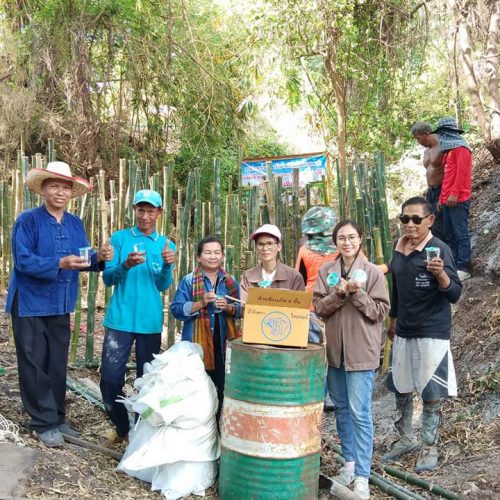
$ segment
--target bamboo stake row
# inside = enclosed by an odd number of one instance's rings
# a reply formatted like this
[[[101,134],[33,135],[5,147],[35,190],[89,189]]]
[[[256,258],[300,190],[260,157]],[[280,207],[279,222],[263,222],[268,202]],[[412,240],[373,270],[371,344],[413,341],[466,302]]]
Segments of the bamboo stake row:
[[[215,158],[209,172],[198,166],[190,172],[184,189],[176,182],[173,163],[169,163],[157,172],[152,172],[149,162],[121,159],[117,167],[117,179],[103,169],[91,181],[95,186],[92,192],[76,200],[70,208],[83,220],[91,243],[95,249],[107,241],[112,232],[134,224],[132,205],[133,196],[138,189],[151,188],[159,191],[163,199],[164,211],[159,221],[158,230],[175,241],[178,250],[174,286],[163,298],[167,306],[178,280],[196,266],[196,244],[203,237],[211,233],[222,238],[226,247],[226,269],[239,279],[241,271],[256,264],[255,248],[249,243],[249,236],[262,223],[276,223],[283,233],[282,260],[289,265],[294,265],[301,235],[300,225],[302,213],[311,205],[336,203],[340,219],[349,216],[356,219],[364,230],[368,255],[371,261],[387,261],[391,250],[385,191],[385,169],[383,155],[375,154],[371,166],[359,162],[349,170],[346,182],[341,178],[337,163],[337,193],[330,192],[327,178],[307,185],[304,191],[299,188],[299,170],[294,168],[292,188],[284,188],[281,176],[274,176],[269,163],[262,187],[240,187],[232,190],[232,179],[228,179],[228,193],[222,194],[222,172],[220,160]],[[55,141],[49,140],[46,158],[38,153],[29,160],[20,150],[9,182],[5,179],[0,181],[2,262],[0,268],[0,288],[5,291],[12,264],[10,245],[10,233],[13,222],[21,210],[37,206],[41,199],[25,188],[24,183],[29,166],[44,169],[47,162],[56,160]],[[75,316],[72,335],[71,360],[76,362],[83,308],[87,310],[85,350],[85,363],[94,363],[94,349],[95,311],[107,305],[112,289],[105,289],[96,272],[81,276],[81,292]],[[176,323],[169,313],[166,317],[169,346],[175,341]],[[209,200],[202,197],[202,179],[212,178]],[[176,204],[173,198],[176,189]]]

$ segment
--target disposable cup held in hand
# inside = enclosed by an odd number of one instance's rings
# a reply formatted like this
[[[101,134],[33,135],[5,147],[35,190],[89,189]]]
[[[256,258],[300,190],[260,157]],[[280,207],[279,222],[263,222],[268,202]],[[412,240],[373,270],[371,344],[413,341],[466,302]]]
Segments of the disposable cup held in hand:
[[[144,255],[146,254],[146,247],[144,242],[142,242],[134,244],[134,252],[140,253]]]
[[[440,256],[440,248],[438,247],[427,247],[425,248],[426,254],[426,258],[427,262],[429,262],[434,258],[439,258]]]
[[[334,272],[332,272],[328,274],[327,279],[327,285],[331,287],[334,287],[338,285],[340,281],[340,278],[338,274]]]
[[[92,247],[82,247],[80,248],[79,249],[79,253],[80,257],[84,258],[86,262],[90,265],[90,259]]]
[[[221,313],[222,311],[222,309],[221,308],[216,306],[214,302],[214,313]],[[223,295],[216,295],[216,300],[224,299],[226,297]]]
[[[352,279],[362,284],[366,283],[367,279],[367,275],[365,271],[361,269],[358,269],[354,271],[352,275]]]

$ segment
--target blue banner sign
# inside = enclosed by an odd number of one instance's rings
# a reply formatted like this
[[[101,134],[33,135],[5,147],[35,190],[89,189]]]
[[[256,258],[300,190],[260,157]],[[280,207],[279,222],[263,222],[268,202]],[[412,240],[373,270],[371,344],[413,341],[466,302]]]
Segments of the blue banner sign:
[[[299,156],[274,158],[254,160],[248,159],[244,159],[241,164],[242,172],[242,185],[247,186],[260,185],[263,181],[263,177],[267,174],[266,161],[271,163],[273,175],[283,177],[283,186],[287,187],[291,187],[293,183],[293,168],[299,168],[299,183],[302,188],[308,183],[321,180],[324,174],[326,177],[327,159],[325,153],[320,153],[312,156]]]

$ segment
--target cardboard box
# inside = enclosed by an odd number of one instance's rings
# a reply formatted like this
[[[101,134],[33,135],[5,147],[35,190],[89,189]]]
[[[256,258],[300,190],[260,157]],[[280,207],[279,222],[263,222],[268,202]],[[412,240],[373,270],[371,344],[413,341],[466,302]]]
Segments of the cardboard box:
[[[307,347],[308,341],[309,316],[312,293],[308,292],[263,288],[250,288],[245,308],[242,340],[246,343],[282,346]]]

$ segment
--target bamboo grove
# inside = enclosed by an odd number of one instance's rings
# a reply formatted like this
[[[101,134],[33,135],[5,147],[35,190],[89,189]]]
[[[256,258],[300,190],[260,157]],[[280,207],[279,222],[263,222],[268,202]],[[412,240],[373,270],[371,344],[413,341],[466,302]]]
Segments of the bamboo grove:
[[[375,153],[370,162],[351,164],[346,179],[342,179],[337,162],[330,178],[299,187],[299,168],[294,169],[292,188],[284,188],[281,176],[274,176],[268,163],[267,173],[261,186],[244,187],[238,181],[238,189],[231,189],[232,181],[227,182],[228,192],[222,192],[220,160],[214,158],[209,175],[199,167],[191,169],[184,187],[176,179],[173,163],[153,172],[149,161],[119,160],[117,179],[108,176],[102,168],[98,175],[90,179],[93,186],[92,192],[70,202],[69,209],[83,220],[91,245],[96,248],[108,239],[112,232],[134,224],[132,202],[133,194],[140,189],[154,189],[162,195],[164,209],[157,228],[177,244],[177,257],[174,285],[164,298],[168,346],[175,342],[176,322],[168,313],[168,304],[178,279],[196,267],[196,245],[201,238],[211,233],[224,240],[226,251],[226,269],[238,279],[243,271],[256,264],[255,251],[249,240],[250,234],[261,224],[272,223],[280,227],[283,235],[281,258],[286,264],[294,266],[301,236],[301,216],[310,206],[323,204],[333,206],[337,212],[337,220],[347,217],[357,220],[365,235],[365,250],[370,262],[385,263],[390,257],[391,247],[387,209],[385,168],[383,154]],[[7,289],[12,262],[10,235],[14,220],[22,210],[32,208],[41,203],[40,197],[25,188],[25,179],[29,168],[44,168],[48,162],[56,159],[55,141],[48,139],[47,155],[37,154],[30,159],[18,150],[16,167],[0,181],[0,216],[2,223],[1,240],[0,293]],[[111,289],[105,288],[97,273],[82,273],[77,307],[73,319],[70,359],[72,363],[83,363],[88,367],[99,365],[94,356],[94,334],[96,327],[96,309],[105,307],[111,295]],[[85,360],[77,360],[77,353],[81,332],[85,333]],[[208,199],[202,198],[202,179],[212,178]],[[83,324],[82,311],[86,311],[86,325]]]

